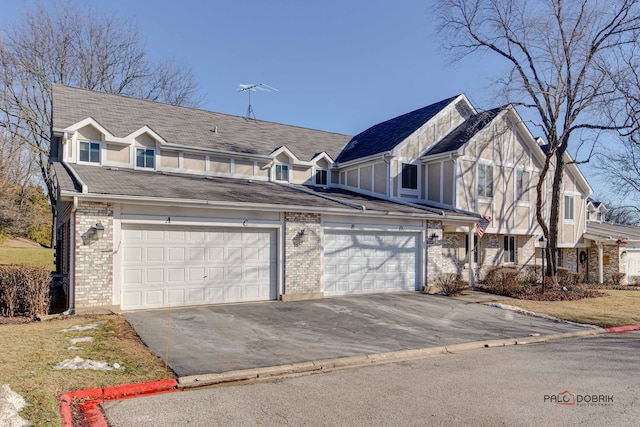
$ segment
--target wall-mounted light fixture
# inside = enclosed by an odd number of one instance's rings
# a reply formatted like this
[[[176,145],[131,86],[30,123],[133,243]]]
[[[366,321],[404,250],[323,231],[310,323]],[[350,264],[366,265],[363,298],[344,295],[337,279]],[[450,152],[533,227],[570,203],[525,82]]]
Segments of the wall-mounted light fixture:
[[[101,223],[98,223],[91,227],[92,228],[97,239],[100,240],[104,235],[105,228],[104,227]]]
[[[296,235],[296,237],[299,243],[301,243],[304,241],[305,233],[305,229],[301,229]]]
[[[436,244],[438,242],[439,236],[438,234],[434,232],[430,235],[429,240],[430,244]]]

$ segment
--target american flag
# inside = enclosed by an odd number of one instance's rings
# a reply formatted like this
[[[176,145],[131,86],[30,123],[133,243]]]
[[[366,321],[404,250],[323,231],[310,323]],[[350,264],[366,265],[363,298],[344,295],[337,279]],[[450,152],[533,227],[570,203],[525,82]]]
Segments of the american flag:
[[[483,236],[484,232],[491,221],[492,218],[488,216],[482,216],[480,222],[476,224],[476,231],[477,235],[479,238]]]

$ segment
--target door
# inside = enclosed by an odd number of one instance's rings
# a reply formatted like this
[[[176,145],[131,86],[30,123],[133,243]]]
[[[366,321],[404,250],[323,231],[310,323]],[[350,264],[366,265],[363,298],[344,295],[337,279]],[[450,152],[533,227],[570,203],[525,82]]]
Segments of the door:
[[[401,291],[412,291],[418,289],[419,276],[418,271],[420,247],[419,233],[326,231],[324,237],[323,277],[324,291],[325,295],[336,295],[359,294]]]
[[[163,307],[267,300],[276,298],[276,231],[268,229],[168,226],[160,225],[125,225],[123,229],[123,277],[121,301],[121,308],[125,310]]]

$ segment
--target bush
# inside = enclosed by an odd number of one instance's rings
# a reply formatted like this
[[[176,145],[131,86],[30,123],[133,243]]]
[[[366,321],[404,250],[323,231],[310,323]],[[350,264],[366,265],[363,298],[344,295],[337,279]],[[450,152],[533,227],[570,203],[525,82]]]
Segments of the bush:
[[[519,295],[525,289],[519,278],[519,271],[513,268],[496,268],[488,271],[485,277],[485,285],[489,291],[497,294],[511,297]]]
[[[557,270],[557,279],[559,287],[566,287],[568,288],[576,286],[583,282],[583,274],[570,271],[566,268],[559,267]]]
[[[460,275],[455,273],[441,273],[434,281],[434,285],[438,287],[445,293],[450,296],[452,296],[460,294],[464,288],[468,287],[468,284],[460,280]]]
[[[50,296],[51,280],[50,271],[46,268],[38,266],[28,266],[6,265],[0,267],[0,315],[7,317],[13,317],[17,315],[21,315],[33,318],[48,314],[50,303]]]
[[[519,279],[525,287],[529,285],[533,285],[537,283],[541,279],[542,271],[540,266],[527,265],[529,266],[524,266],[521,270],[519,274]]]
[[[628,279],[628,285],[631,286],[640,286],[640,276],[630,276]]]
[[[609,277],[609,281],[610,285],[615,286],[620,286],[623,284],[623,280],[626,274],[621,272],[613,272]]]

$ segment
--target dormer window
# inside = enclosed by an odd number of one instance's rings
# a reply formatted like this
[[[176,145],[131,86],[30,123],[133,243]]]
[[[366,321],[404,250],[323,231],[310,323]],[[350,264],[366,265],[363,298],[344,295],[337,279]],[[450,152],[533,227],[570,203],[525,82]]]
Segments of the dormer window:
[[[275,179],[278,181],[288,181],[289,179],[289,166],[285,164],[277,164],[275,167]]]
[[[315,180],[317,185],[327,185],[327,170],[321,169],[323,170],[317,170],[316,173],[316,178]]]
[[[136,167],[141,168],[148,168],[152,169],[155,168],[155,150],[146,148],[136,148]]]
[[[402,165],[402,188],[407,189],[414,189],[414,190],[418,188],[418,169],[417,165],[404,163]]]
[[[80,141],[79,144],[79,161],[83,162],[96,163],[100,163],[100,143],[96,142]]]

